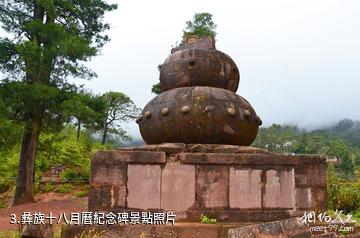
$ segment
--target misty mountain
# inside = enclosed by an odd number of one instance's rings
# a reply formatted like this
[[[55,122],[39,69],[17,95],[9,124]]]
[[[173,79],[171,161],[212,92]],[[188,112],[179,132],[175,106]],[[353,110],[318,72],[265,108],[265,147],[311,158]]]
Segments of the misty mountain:
[[[322,134],[326,134],[330,136],[333,136],[338,137],[343,139],[351,146],[355,146],[360,147],[360,121],[348,119],[343,119],[334,125],[329,127],[327,127],[320,129],[314,130],[310,133]]]

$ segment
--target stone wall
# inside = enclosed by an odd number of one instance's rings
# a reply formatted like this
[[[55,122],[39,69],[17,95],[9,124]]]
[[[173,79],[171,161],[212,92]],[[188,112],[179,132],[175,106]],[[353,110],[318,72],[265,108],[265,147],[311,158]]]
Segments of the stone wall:
[[[271,221],[290,217],[298,211],[317,209],[324,209],[326,205],[326,166],[324,158],[311,156],[286,156],[270,153],[264,150],[249,147],[222,145],[186,144],[160,144],[162,145],[147,146],[111,151],[100,151],[92,158],[89,203],[89,211],[125,211],[151,210],[174,211],[177,216],[177,220],[192,221],[198,221],[200,215],[204,214],[215,217],[220,221]]]
[[[295,167],[295,173],[296,195],[296,206],[298,211],[311,210],[324,211],[327,207],[327,200],[326,177],[326,164],[325,159],[320,157],[314,156],[299,156],[298,163]]]

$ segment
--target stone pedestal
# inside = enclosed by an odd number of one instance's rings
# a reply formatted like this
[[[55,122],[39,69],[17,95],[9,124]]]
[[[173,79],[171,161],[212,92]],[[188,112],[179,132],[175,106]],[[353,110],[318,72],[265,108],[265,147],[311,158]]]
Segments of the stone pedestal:
[[[305,210],[326,210],[326,165],[325,158],[318,156],[287,156],[271,153],[265,150],[242,146],[203,144],[168,144],[163,144],[121,149],[112,151],[101,151],[96,153],[92,159],[89,201],[89,211],[121,212],[126,211],[173,211],[176,215],[176,221],[199,221],[201,214],[214,217],[219,221],[256,222],[273,221],[288,218]]]

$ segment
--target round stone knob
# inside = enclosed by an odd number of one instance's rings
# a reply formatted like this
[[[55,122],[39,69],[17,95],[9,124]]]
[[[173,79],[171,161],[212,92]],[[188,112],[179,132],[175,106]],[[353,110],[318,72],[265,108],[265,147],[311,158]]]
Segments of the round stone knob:
[[[150,111],[146,111],[144,114],[145,119],[146,118],[150,118],[152,114],[151,113]]]
[[[250,117],[251,116],[251,112],[250,111],[246,109],[245,111],[244,109],[244,116],[246,117]]]
[[[190,112],[190,107],[188,106],[184,106],[179,110],[184,114],[186,114]]]
[[[227,112],[230,116],[234,116],[236,113],[235,109],[231,107],[229,108],[227,108]]]
[[[161,112],[163,116],[165,116],[169,113],[169,109],[167,107],[163,107],[165,108],[162,108]]]

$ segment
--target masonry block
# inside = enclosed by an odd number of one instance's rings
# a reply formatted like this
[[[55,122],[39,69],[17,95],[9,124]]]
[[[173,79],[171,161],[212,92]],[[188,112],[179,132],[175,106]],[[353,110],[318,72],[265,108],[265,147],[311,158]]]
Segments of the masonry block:
[[[160,209],[160,192],[161,170],[160,165],[152,165],[132,164],[128,164],[128,177],[127,188],[128,190],[127,205],[130,208],[147,209]]]
[[[311,208],[312,206],[312,196],[311,189],[309,188],[297,188],[296,191],[296,207],[299,209],[304,209]]]
[[[231,166],[230,170],[229,179],[230,184],[229,187],[229,200],[231,208],[261,208],[261,170],[243,169],[237,169]]]
[[[195,204],[195,165],[190,165],[175,163],[167,163],[162,172],[161,197],[161,208],[169,210],[178,211],[184,211],[188,209]]]
[[[263,204],[265,208],[284,208],[293,209],[295,206],[295,184],[294,173],[293,169],[287,170],[288,169],[278,170],[270,170],[266,171],[266,177],[265,192],[263,198]]]
[[[199,200],[197,206],[200,208],[224,208],[228,206],[229,184],[229,170],[228,166],[214,165],[202,165],[196,167],[197,178],[196,183],[196,195]]]

